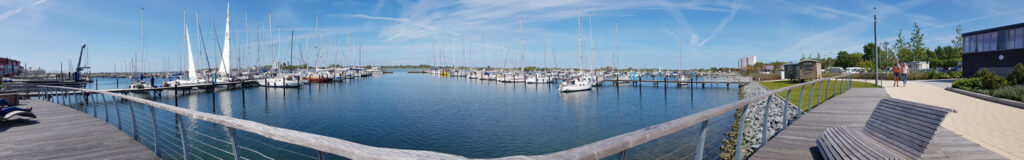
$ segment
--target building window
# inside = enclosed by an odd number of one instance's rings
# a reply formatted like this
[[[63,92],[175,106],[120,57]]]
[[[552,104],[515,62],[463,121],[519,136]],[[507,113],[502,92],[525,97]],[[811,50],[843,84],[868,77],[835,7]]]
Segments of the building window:
[[[1017,28],[1015,34],[1015,46],[1017,46],[1017,48],[1024,48],[1024,28]]]
[[[972,36],[971,37],[971,41],[968,41],[969,44],[971,44],[971,52],[978,52],[978,35],[974,35]]]
[[[988,39],[986,43],[987,44],[986,51],[992,51],[996,50],[997,44],[997,32],[991,32],[993,33],[988,33]]]
[[[1006,47],[1003,48],[1007,49],[1011,49],[1015,48],[1015,43],[1014,39],[1015,29],[1009,29],[1011,30],[1007,30],[1005,36],[1006,34]]]
[[[986,46],[984,42],[987,38],[987,34],[980,34],[975,36],[975,47],[974,45],[975,52],[983,52]]]
[[[967,37],[962,37],[963,39],[962,43],[961,41],[963,47],[962,48],[962,53],[970,53],[970,36],[965,36]]]
[[[984,33],[979,35],[978,44],[978,52],[985,52],[989,46],[988,43],[989,38],[989,34],[988,33]]]
[[[1006,49],[1010,49],[1017,48],[1017,43],[1015,40],[1017,32],[1017,29],[1010,29],[1012,30],[1007,30],[1007,45]]]

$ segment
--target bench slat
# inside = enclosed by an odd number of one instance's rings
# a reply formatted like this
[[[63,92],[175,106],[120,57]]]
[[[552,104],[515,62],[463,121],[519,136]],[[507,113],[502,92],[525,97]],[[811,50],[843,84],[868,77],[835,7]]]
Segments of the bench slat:
[[[906,105],[901,103],[891,102],[881,102],[879,106],[890,106],[888,107],[881,107],[879,108],[899,111],[903,114],[910,116],[915,119],[920,120],[924,122],[933,123],[939,125],[944,118],[947,113],[937,113],[939,114],[928,112],[931,111],[936,111],[928,109],[923,109],[916,107],[910,107],[910,105]],[[908,107],[897,107],[901,105]]]
[[[927,123],[923,124],[917,123],[913,123],[905,119],[900,119],[896,117],[892,116],[881,116],[875,117],[869,120],[870,125],[877,126],[885,126],[881,128],[865,128],[874,130],[877,129],[888,129],[897,130],[901,133],[905,135],[914,135],[911,137],[918,138],[915,140],[928,142],[933,133],[929,132],[936,129],[939,126],[937,125]],[[893,113],[880,113],[883,114],[895,114]]]

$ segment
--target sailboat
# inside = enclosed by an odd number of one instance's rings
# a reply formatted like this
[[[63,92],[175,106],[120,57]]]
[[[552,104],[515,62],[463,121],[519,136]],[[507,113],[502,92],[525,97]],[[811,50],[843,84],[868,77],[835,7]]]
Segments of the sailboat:
[[[579,9],[578,12],[578,50],[580,66],[579,69],[581,74],[574,78],[564,81],[560,84],[558,88],[560,92],[571,92],[589,90],[593,87],[589,80],[582,74],[583,70],[582,49],[582,38],[581,19],[579,15]]]
[[[222,54],[221,64],[218,68],[217,75],[221,76],[216,79],[215,83],[225,83],[229,82],[234,81],[234,79],[231,74],[230,55],[230,2],[227,5],[227,11],[225,29],[225,33],[224,44]]]
[[[195,65],[194,58],[192,50],[189,32],[187,24],[187,20],[185,20],[188,14],[183,11],[184,29],[185,35],[184,33],[186,44],[185,49],[187,53],[188,63],[187,79],[178,79],[171,81],[164,82],[164,86],[177,86],[196,85],[208,83],[208,80],[200,79],[197,73]]]
[[[553,82],[553,78],[548,74],[550,73],[542,72],[535,72],[534,74],[529,76],[526,80],[526,83],[536,84],[539,83],[549,83]],[[543,51],[544,49],[545,55],[547,51],[546,48],[546,29],[545,32],[545,45]]]
[[[510,83],[522,83],[526,82],[527,76],[525,70],[524,64],[525,56],[525,33],[523,29],[523,19],[521,16],[521,28],[521,57],[519,63],[518,61],[520,68],[521,68],[519,72],[513,72],[511,73],[511,77],[507,77],[505,80]]]
[[[140,73],[138,77],[133,78],[129,86],[130,89],[144,89],[153,88],[153,86],[149,84],[145,81],[145,75]],[[144,24],[144,9],[143,9],[139,12],[141,13],[140,18],[140,50],[139,55],[141,55],[145,52],[141,52],[145,49],[143,47],[144,45],[144,41],[143,43],[144,38],[143,34]],[[142,60],[141,56],[136,60]],[[134,63],[137,64],[143,64],[141,63]],[[141,67],[144,68],[146,67]]]

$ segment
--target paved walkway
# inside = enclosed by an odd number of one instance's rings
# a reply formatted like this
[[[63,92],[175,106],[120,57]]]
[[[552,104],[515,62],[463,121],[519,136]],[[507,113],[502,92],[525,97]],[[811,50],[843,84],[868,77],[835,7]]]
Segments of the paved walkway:
[[[810,159],[820,159],[815,142],[816,138],[828,128],[840,126],[849,127],[857,129],[863,128],[872,111],[881,99],[889,97],[885,89],[877,88],[854,88],[825,102],[821,105],[802,117],[769,141],[764,148],[757,151],[750,159],[780,159],[787,160]],[[924,154],[922,159],[1006,159],[988,150],[944,128],[939,127]]]
[[[31,107],[39,119],[0,123],[0,159],[158,159],[153,152],[113,126],[101,120],[67,107],[41,100],[23,100],[21,106]]]
[[[926,81],[908,81],[907,87],[891,87],[891,81],[886,85],[885,90],[891,97],[931,105],[954,109],[957,113],[948,115],[941,126],[1007,158],[1024,160],[1024,110],[967,96],[944,90],[952,81],[945,82],[932,80]]]

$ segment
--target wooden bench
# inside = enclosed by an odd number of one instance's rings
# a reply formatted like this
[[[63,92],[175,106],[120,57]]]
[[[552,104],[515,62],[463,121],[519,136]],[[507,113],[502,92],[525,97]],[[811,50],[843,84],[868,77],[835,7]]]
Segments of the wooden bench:
[[[824,159],[919,159],[929,144],[935,132],[947,114],[953,110],[889,98],[880,101],[877,107],[873,111],[864,128],[859,130],[842,127],[829,128],[821,135],[817,139],[818,150]]]

